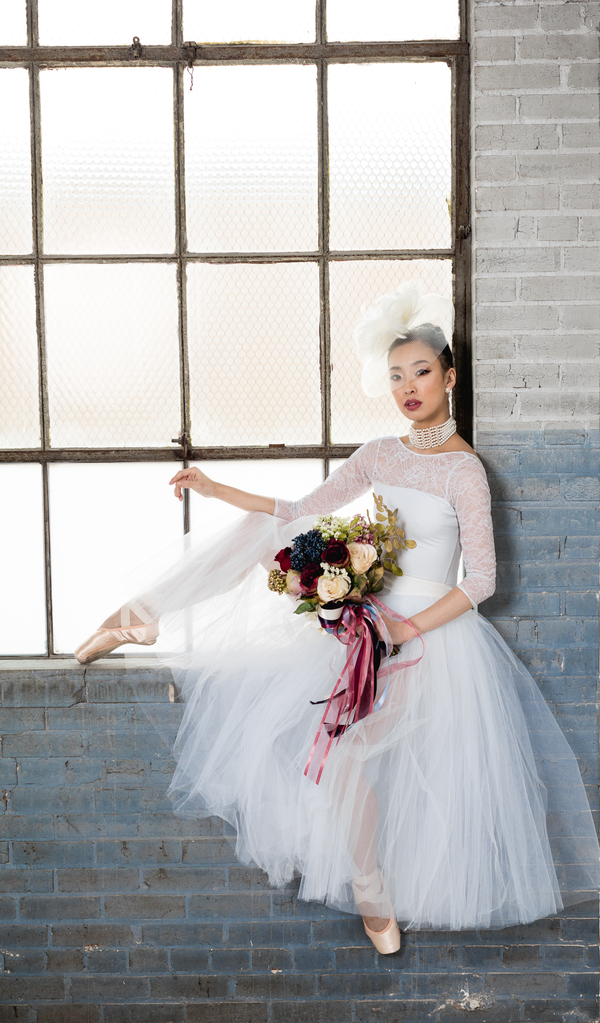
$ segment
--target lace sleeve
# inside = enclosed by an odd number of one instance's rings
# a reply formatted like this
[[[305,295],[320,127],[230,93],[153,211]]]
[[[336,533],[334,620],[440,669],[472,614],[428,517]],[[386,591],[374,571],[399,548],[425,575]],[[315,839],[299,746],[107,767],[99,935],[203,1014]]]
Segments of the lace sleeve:
[[[380,439],[365,444],[350,456],[347,461],[330,475],[325,482],[317,487],[308,495],[295,501],[289,501],[276,498],[274,515],[288,521],[312,514],[325,514],[336,510],[368,491],[372,484],[373,472],[379,448]]]
[[[460,541],[465,567],[466,577],[459,585],[475,606],[492,595],[495,590],[496,564],[491,515],[491,497],[484,468],[478,460],[469,457],[455,469],[449,480],[449,498],[457,514]]]

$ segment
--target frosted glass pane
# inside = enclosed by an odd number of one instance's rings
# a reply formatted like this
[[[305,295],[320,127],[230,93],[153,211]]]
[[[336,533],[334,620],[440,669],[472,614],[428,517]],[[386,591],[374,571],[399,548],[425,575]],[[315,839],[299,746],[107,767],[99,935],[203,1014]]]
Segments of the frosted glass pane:
[[[188,323],[191,385],[192,435],[195,445],[259,445],[273,443],[320,443],[320,419],[318,269],[315,264],[293,264],[227,265],[193,264],[188,267]]]
[[[129,573],[181,536],[183,531],[182,506],[173,498],[173,488],[168,486],[169,479],[182,467],[182,463],[130,463],[78,465],[54,464],[49,467],[49,479],[55,648],[57,652],[70,652],[114,610],[132,595]]]
[[[0,46],[9,46],[13,45],[22,46],[27,45],[26,26],[26,5],[25,0],[0,0]]]
[[[317,123],[316,72],[314,66],[196,67],[193,90],[185,93],[187,209],[188,242],[190,251],[293,251],[316,250],[318,237],[317,202]]]
[[[32,251],[31,217],[30,125],[28,72],[24,69],[0,69],[0,136],[3,156],[0,162],[0,254],[19,254],[28,253]]]
[[[2,464],[0,468],[0,558],[0,655],[38,655],[46,653],[44,545],[44,533],[41,466],[34,464]]]
[[[459,17],[458,0],[423,0],[419,3],[411,3],[407,0],[372,0],[367,4],[362,0],[327,0],[327,33],[329,41],[390,41],[432,39],[456,39],[459,35]]]
[[[171,265],[126,264],[122,265],[49,265],[45,269],[46,329],[51,440],[54,446],[167,446],[180,430],[178,335],[175,267]]]
[[[323,481],[323,461],[316,459],[286,459],[266,460],[212,461],[189,463],[200,467],[212,480],[257,494],[295,500],[310,492]],[[190,509],[191,526],[193,531],[202,530],[213,524],[217,515],[221,528],[234,522],[246,513],[232,506],[212,500],[203,499],[192,493]]]
[[[171,0],[107,0],[97,3],[90,3],[80,0],[38,0],[40,41],[42,45],[131,44],[134,34],[139,37],[143,45],[156,44],[169,44],[171,40]]]
[[[331,383],[332,439],[334,443],[361,443],[378,436],[395,434],[402,435],[408,431],[409,422],[399,411],[391,394],[378,398],[367,397],[362,390],[360,380],[361,368],[355,353],[353,331],[361,315],[361,306],[371,306],[381,296],[395,290],[405,281],[415,278],[422,282],[424,292],[434,292],[452,298],[452,264],[450,260],[403,260],[393,261],[364,260],[335,262],[330,265],[331,321]]]
[[[445,248],[451,245],[451,222],[449,212],[451,189],[451,71],[445,63],[406,64],[335,65],[329,70],[331,217],[331,247],[337,250]]]
[[[315,0],[295,0],[284,3],[279,0],[255,0],[251,3],[246,0],[222,0],[217,4],[210,0],[184,0],[184,38],[205,42],[238,42],[242,41],[267,42],[310,42],[315,40]]]
[[[0,446],[8,448],[25,447],[37,447],[40,443],[40,432],[38,402],[38,363],[33,268],[26,266],[1,266],[0,271]]]
[[[44,192],[44,243],[46,252],[66,254],[108,253],[171,253],[174,249],[174,182],[172,72],[167,68],[82,68],[41,71],[42,149]]]

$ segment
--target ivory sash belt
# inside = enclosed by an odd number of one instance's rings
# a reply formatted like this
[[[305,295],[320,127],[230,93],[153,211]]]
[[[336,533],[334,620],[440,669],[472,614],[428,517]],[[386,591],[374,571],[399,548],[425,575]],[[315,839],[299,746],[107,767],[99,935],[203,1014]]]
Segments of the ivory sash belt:
[[[390,595],[399,593],[408,595],[433,597],[438,599],[451,591],[454,587],[448,586],[442,583],[410,576],[406,575],[395,577],[390,590]],[[382,599],[385,603],[385,594]]]

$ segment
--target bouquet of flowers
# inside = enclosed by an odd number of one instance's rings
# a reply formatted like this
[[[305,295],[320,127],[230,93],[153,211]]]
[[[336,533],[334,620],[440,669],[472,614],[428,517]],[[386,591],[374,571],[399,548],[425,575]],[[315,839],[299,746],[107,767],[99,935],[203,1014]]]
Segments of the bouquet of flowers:
[[[403,572],[396,563],[395,552],[416,547],[416,543],[405,538],[404,532],[397,524],[398,510],[390,511],[379,496],[373,494],[377,510],[375,522],[359,513],[353,517],[320,516],[312,529],[295,537],[291,546],[279,551],[275,558],[280,567],[269,572],[268,585],[273,592],[288,594],[300,601],[295,613],[317,612],[325,621],[334,621],[340,618],[345,603],[360,603],[365,595],[379,592],[383,587],[383,577],[386,570],[400,576]]]

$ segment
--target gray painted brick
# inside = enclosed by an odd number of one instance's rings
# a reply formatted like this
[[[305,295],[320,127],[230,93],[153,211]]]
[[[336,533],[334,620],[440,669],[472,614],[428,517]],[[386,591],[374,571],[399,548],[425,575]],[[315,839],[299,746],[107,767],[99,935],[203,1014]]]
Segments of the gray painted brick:
[[[155,999],[189,1001],[196,1001],[208,999],[224,999],[229,993],[229,978],[221,975],[206,975],[199,977],[183,975],[159,976],[150,978],[150,996]]]
[[[520,102],[521,117],[535,121],[542,120],[561,121],[584,120],[591,120],[598,114],[598,101],[596,96],[583,94],[534,94],[522,95]]]
[[[558,184],[534,185],[519,185],[485,186],[480,186],[475,189],[475,207],[477,211],[510,211],[559,209],[560,193]],[[559,269],[552,258],[551,264],[542,268],[550,270]],[[517,272],[519,268],[515,267],[513,272]],[[575,186],[564,186],[565,190],[569,187]],[[511,249],[511,256],[515,250]]]
[[[597,88],[597,67],[593,64],[574,64],[569,68],[568,77],[568,89],[583,89],[588,90]]]
[[[537,4],[531,4],[520,6],[485,6],[478,4],[474,8],[475,32],[489,31],[496,32],[513,32],[518,33],[524,30],[537,28],[538,14]]]
[[[577,123],[573,124],[563,124],[562,133],[563,146],[567,148],[582,149],[590,147],[598,147],[600,144],[600,126],[596,123]]]
[[[600,240],[600,217],[587,217],[583,216],[579,218],[580,230],[580,240],[584,242],[591,242]]]
[[[487,122],[499,122],[504,123],[510,121],[516,117],[516,97],[508,95],[476,95],[474,100],[475,114],[478,123]]]
[[[105,914],[108,919],[121,920],[133,919],[137,921],[155,919],[179,919],[185,917],[185,898],[150,894],[137,895],[107,896],[105,900]]]
[[[36,1023],[99,1023],[100,1017],[100,1006],[88,1004],[73,1004],[49,1005],[36,1005]]]
[[[142,923],[142,939],[145,944],[164,946],[207,946],[212,948],[223,943],[223,923],[189,922],[181,922],[174,923]],[[235,926],[231,923],[230,928]]]
[[[48,920],[52,921],[58,919],[65,920],[98,919],[101,914],[101,901],[99,897],[81,896],[63,896],[53,895],[45,897],[28,896],[20,899],[20,917],[25,920]]]
[[[87,892],[94,893],[107,892],[111,893],[135,891],[140,888],[139,871],[135,868],[94,868],[77,867],[75,868],[57,870],[57,891],[62,892]]]
[[[573,185],[563,184],[561,187],[561,196],[562,204],[565,209],[579,209],[587,211],[600,208],[600,185],[596,184],[583,184]],[[583,269],[590,269],[586,267]]]
[[[519,59],[524,60],[530,60],[585,59],[592,60],[597,59],[597,41],[591,33],[565,34],[549,33],[526,35],[519,42]]]
[[[23,867],[14,869],[5,866],[0,873],[0,890],[5,893],[50,893],[53,889],[53,875],[51,870],[31,870]]]
[[[527,64],[520,64],[516,63],[511,65],[491,66],[475,66],[474,75],[475,89],[481,92],[499,90],[503,91],[544,90],[554,90],[560,88],[560,67],[555,63],[539,64],[535,63]]]
[[[71,982],[71,995],[74,999],[89,1000],[103,1000],[108,997],[112,999],[133,1000],[140,1000],[148,997],[149,987],[147,978],[115,975],[110,977],[97,976],[93,977],[72,977]]]
[[[560,139],[556,126],[544,123],[542,124],[516,124],[478,125],[476,129],[476,147],[479,151],[494,150],[514,150],[520,152],[530,150],[547,150],[558,149]]]
[[[64,1000],[65,994],[65,980],[60,977],[14,977],[0,976],[0,1000],[7,1002],[33,1002],[41,1000]]]
[[[51,934],[52,946],[56,948],[76,948],[86,946],[125,947],[134,944],[135,939],[130,924],[102,923],[93,922],[91,923],[54,923],[51,928]]]

